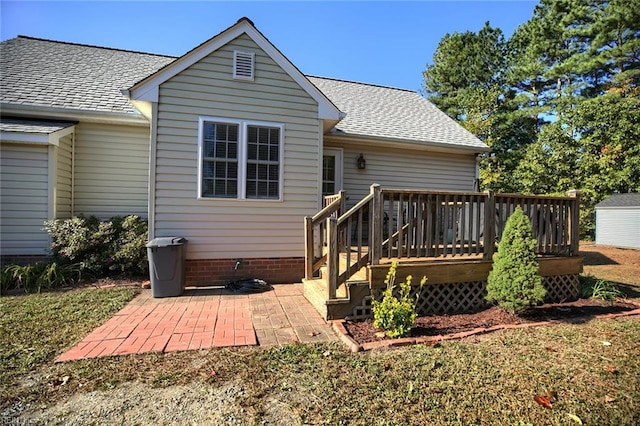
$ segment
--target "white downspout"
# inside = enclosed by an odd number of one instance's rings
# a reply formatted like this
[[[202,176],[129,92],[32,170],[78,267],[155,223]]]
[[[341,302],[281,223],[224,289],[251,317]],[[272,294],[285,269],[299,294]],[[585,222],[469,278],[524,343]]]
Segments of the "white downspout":
[[[71,185],[70,216],[73,217],[75,216],[75,128],[74,131],[71,135]]]
[[[148,238],[150,242],[155,237],[155,199],[156,177],[156,167],[157,161],[156,157],[157,151],[157,131],[158,109],[158,102],[152,102],[152,114],[150,122],[150,137],[149,160],[149,174],[148,197]]]

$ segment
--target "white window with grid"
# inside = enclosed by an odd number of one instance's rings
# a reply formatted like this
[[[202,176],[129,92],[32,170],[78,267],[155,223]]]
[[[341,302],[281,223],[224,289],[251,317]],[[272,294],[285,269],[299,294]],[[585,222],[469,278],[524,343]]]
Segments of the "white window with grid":
[[[282,200],[282,157],[284,128],[282,124],[248,121],[239,121],[217,118],[200,118],[199,130],[198,199],[217,198]]]

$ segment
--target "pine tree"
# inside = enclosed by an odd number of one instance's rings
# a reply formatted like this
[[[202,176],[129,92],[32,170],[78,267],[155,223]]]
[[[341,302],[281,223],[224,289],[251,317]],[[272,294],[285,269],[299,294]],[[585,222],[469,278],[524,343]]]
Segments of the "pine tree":
[[[505,309],[514,313],[519,313],[543,301],[546,293],[542,283],[542,277],[537,273],[538,267],[535,253],[536,241],[533,236],[531,223],[520,207],[517,207],[507,221],[503,234],[498,247],[498,251],[494,256],[493,268],[489,275],[487,283],[487,293],[486,300],[497,303]]]

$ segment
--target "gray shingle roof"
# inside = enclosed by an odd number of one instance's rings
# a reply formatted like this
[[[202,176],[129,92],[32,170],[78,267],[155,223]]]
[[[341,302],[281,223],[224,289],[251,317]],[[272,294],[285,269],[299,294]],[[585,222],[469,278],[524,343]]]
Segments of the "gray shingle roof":
[[[62,130],[77,123],[74,122],[38,120],[27,119],[6,117],[0,117],[0,131],[5,132],[27,133],[46,134],[51,134],[57,131]]]
[[[596,208],[605,207],[640,207],[640,193],[623,193],[619,194],[614,194],[599,203],[595,206]]]
[[[177,59],[172,57],[19,36],[0,43],[0,103],[62,108],[103,112],[136,113],[136,109],[121,92]],[[307,77],[333,104],[348,115],[334,129],[335,133],[344,135],[394,139],[416,143],[463,147],[486,151],[487,146],[416,92],[406,90],[318,77]]]
[[[404,140],[427,143],[461,146],[486,150],[487,146],[476,137],[454,121],[425,98],[413,91],[339,80],[309,76],[308,78],[347,116],[336,127],[337,133]]]
[[[93,111],[135,113],[135,108],[120,92],[174,60],[175,58],[150,54],[51,41],[20,36],[6,41],[0,44],[0,103],[53,107]]]

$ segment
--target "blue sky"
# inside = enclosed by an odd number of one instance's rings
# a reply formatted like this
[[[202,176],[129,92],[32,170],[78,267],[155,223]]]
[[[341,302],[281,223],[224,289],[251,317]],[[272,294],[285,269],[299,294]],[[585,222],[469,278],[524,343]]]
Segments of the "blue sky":
[[[487,21],[503,30],[506,36],[531,17],[536,1],[421,1],[401,2],[379,1],[372,2],[356,1],[345,2],[331,1],[232,2],[210,1],[188,2],[154,1],[132,2],[46,1],[2,1],[0,5],[0,34],[2,41],[20,35],[177,56],[181,55],[230,26],[243,16],[249,17],[261,32],[304,73],[309,74],[417,90],[422,88],[422,72],[431,59],[440,39],[447,33],[479,30]]]

